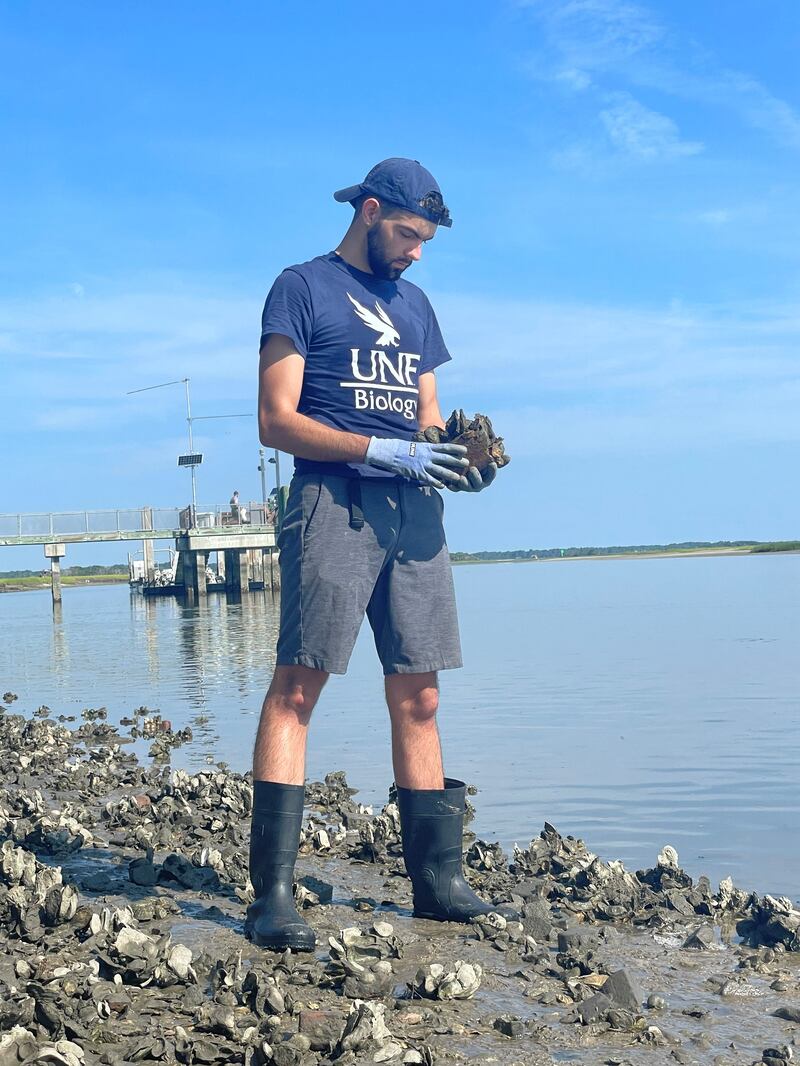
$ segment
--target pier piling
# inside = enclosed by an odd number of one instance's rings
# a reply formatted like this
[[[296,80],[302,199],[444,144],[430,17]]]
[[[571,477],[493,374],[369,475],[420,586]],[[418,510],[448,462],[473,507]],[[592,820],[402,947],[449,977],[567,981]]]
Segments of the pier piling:
[[[206,575],[207,553],[202,551],[193,550],[185,552],[184,571],[184,579],[186,587],[191,589],[192,593],[198,598],[204,598],[207,594],[207,579]]]
[[[153,582],[155,573],[154,552],[154,541],[146,537],[142,542],[145,582]],[[153,515],[152,508],[144,507],[141,511],[141,525],[143,531],[149,531],[153,530]]]
[[[53,605],[61,604],[62,600],[61,565],[61,560],[65,555],[65,545],[62,543],[50,543],[44,545],[44,553],[46,558],[50,559],[51,569],[51,589]]]
[[[231,593],[238,593],[242,591],[241,578],[240,551],[236,549],[226,549],[224,552],[224,562],[225,582],[226,592]]]

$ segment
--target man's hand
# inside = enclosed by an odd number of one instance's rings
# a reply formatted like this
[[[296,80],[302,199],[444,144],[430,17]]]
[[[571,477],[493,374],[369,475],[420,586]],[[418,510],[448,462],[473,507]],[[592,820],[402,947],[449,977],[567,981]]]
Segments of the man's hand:
[[[460,476],[456,482],[448,482],[446,487],[455,492],[480,492],[491,484],[495,478],[498,469],[496,465],[491,463],[482,475],[476,467],[470,466],[464,475]]]
[[[468,465],[466,447],[454,444],[433,444],[425,442],[371,437],[365,457],[365,463],[414,480],[441,488],[463,480],[462,473]]]

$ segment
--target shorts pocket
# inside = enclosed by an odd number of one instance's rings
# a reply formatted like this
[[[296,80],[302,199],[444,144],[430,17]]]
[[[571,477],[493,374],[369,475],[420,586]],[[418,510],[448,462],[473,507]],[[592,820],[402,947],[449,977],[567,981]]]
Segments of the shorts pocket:
[[[318,525],[322,515],[322,504],[324,490],[323,475],[319,474],[313,477],[303,489],[302,498],[303,520],[303,543],[307,541],[313,526]]]

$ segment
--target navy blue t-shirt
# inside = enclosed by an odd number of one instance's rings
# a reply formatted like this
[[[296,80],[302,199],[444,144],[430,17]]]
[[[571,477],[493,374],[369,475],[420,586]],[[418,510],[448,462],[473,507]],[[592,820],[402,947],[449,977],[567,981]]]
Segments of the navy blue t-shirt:
[[[261,346],[269,334],[282,334],[291,339],[306,362],[298,412],[338,430],[379,437],[410,439],[417,430],[418,381],[420,374],[431,371],[450,359],[431,305],[422,291],[407,280],[386,281],[348,265],[335,251],[307,262],[287,268],[276,280],[267,297],[262,318]],[[321,472],[370,477],[393,476],[367,465],[313,461],[295,457],[295,471],[299,474]]]

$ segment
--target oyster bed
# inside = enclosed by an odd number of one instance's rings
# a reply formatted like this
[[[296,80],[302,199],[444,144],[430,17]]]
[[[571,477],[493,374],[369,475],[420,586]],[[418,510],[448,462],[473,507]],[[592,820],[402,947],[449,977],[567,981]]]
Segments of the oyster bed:
[[[361,805],[341,772],[307,786],[307,812],[297,873],[297,902],[319,936],[315,955],[269,954],[242,938],[244,911],[252,892],[247,873],[251,782],[221,764],[195,775],[170,767],[170,756],[189,737],[143,707],[113,727],[104,709],[85,710],[79,724],[44,707],[18,715],[10,692],[0,705],[0,744],[5,771],[0,793],[0,909],[3,949],[0,955],[0,1064],[240,1063],[313,1066],[371,1063],[609,1064],[677,1063],[778,1065],[792,1061],[800,1012],[800,915],[791,902],[689,878],[671,847],[664,846],[651,869],[635,873],[591,855],[583,843],[546,825],[527,847],[507,857],[497,845],[468,837],[464,863],[472,886],[493,902],[515,902],[523,918],[517,923],[493,914],[467,927],[414,919],[401,857],[398,811],[393,801],[377,812]],[[129,745],[133,739],[151,750],[144,764]]]

